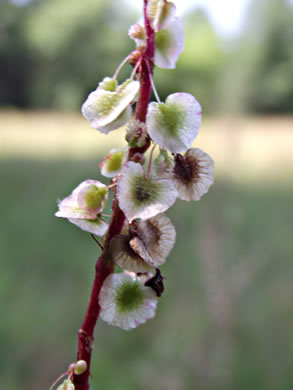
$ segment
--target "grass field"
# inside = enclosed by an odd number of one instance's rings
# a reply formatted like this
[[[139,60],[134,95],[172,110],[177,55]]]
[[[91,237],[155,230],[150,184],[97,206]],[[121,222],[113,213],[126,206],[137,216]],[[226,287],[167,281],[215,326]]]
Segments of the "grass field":
[[[293,390],[293,327],[292,208],[293,118],[237,119],[206,120],[196,144],[211,154],[217,163],[216,181],[210,192],[199,202],[190,203],[179,201],[168,213],[177,229],[176,245],[162,270],[167,277],[166,293],[160,301],[156,319],[129,333],[98,322],[93,364],[93,389],[132,390]],[[8,390],[46,390],[57,376],[66,369],[75,356],[76,333],[80,326],[92,283],[94,265],[100,250],[88,235],[66,221],[55,218],[56,199],[64,197],[83,179],[99,177],[98,166],[103,151],[123,142],[122,131],[108,138],[94,132],[80,115],[12,112],[0,114],[0,156],[1,202],[0,247],[1,253],[0,294],[2,313],[0,323],[1,356],[0,361],[1,388]]]
[[[291,176],[293,160],[292,148],[293,140],[293,117],[281,118],[269,117],[267,118],[221,118],[204,120],[200,133],[194,142],[194,146],[200,147],[209,152],[214,158],[216,162],[216,171],[218,175],[229,177],[234,181],[251,180],[273,181],[282,179]],[[91,129],[86,120],[79,114],[66,114],[42,112],[0,112],[0,158],[17,158],[50,159],[60,158],[89,159],[103,153],[111,148],[125,145],[123,129],[109,134],[106,136]]]

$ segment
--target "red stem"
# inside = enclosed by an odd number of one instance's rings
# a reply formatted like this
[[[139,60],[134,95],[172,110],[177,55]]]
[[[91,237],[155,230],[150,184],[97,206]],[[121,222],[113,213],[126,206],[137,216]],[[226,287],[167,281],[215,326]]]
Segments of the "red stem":
[[[76,390],[89,390],[89,385],[90,367],[94,337],[94,329],[100,313],[99,296],[100,290],[106,277],[114,271],[114,265],[109,252],[109,247],[111,239],[122,231],[125,220],[125,215],[120,209],[117,200],[114,199],[112,207],[113,212],[112,217],[102,253],[96,264],[95,271],[95,276],[90,299],[83,323],[78,333],[78,345],[77,360],[86,360],[88,368],[82,375],[73,375],[72,379]],[[146,47],[141,56],[142,60],[138,72],[138,78],[141,84],[140,94],[136,109],[136,119],[144,123],[146,118],[148,104],[151,96],[152,87],[149,73],[150,71],[146,63],[145,58],[151,64],[153,64],[155,48],[154,33],[147,16],[146,9],[148,0],[144,0],[144,12],[145,28],[147,39]],[[144,147],[140,148],[129,148],[128,160],[137,152],[144,153],[150,145],[150,138]]]
[[[137,105],[136,110],[136,119],[144,123],[146,119],[147,110],[149,101],[150,101],[152,89],[150,71],[153,72],[153,66],[155,50],[155,34],[150,24],[150,22],[147,16],[146,7],[148,0],[144,0],[144,12],[145,30],[147,38],[147,42],[146,47],[141,57],[142,59],[141,64],[139,68],[139,79],[141,84],[140,95]],[[150,138],[148,137],[144,146],[140,148],[138,147],[129,149],[128,159],[130,160],[134,154],[139,153],[144,153],[149,148],[150,144]]]

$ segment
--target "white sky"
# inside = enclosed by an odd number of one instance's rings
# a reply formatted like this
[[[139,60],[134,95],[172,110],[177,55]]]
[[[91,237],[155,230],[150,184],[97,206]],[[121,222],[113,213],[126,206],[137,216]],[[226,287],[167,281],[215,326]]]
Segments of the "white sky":
[[[209,15],[210,19],[217,31],[223,35],[231,35],[236,33],[240,30],[244,15],[244,11],[250,0],[172,0],[176,5],[180,15],[191,7],[196,6],[200,6],[206,9]],[[142,8],[142,0],[126,0],[130,5],[139,10]]]

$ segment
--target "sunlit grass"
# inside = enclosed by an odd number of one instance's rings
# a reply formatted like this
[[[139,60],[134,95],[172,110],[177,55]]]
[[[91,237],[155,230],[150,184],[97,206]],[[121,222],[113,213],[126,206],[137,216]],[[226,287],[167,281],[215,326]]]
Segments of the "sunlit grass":
[[[9,157],[17,157],[40,158],[50,159],[59,158],[89,158],[96,155],[102,151],[122,144],[123,140],[122,130],[106,136],[91,129],[87,121],[83,118],[81,114],[75,113],[30,112],[0,112],[0,154],[2,158]]]
[[[194,143],[195,147],[200,147],[212,155],[216,162],[216,170],[218,175],[228,177],[239,182],[250,180],[256,181],[273,180],[283,181],[290,175],[293,162],[293,154],[289,145],[293,145],[293,118],[219,118],[205,119],[199,135]],[[0,112],[0,159],[9,157],[46,159],[65,158],[83,159],[97,156],[114,147],[125,145],[123,129],[111,133],[106,136],[90,128],[88,122],[78,113],[26,112]]]

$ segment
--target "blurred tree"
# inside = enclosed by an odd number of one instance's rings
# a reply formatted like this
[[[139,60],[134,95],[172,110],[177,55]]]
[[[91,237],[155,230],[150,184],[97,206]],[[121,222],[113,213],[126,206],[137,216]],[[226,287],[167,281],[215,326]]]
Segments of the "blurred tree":
[[[288,0],[252,0],[248,9],[246,21],[243,34],[233,49],[227,56],[226,64],[223,73],[220,104],[228,111],[246,111],[260,113],[293,113],[293,52],[292,48],[293,30],[293,7]]]
[[[0,5],[0,87],[0,106],[3,105],[29,107],[30,86],[30,80],[32,76],[33,60],[32,56],[27,46],[23,33],[23,22],[26,16],[26,9],[19,7],[4,0]]]
[[[53,0],[37,0],[24,3],[22,7],[10,4],[0,5],[0,10],[10,9],[10,18],[6,17],[16,32],[5,41],[5,51],[2,47],[1,55],[4,59],[2,65],[8,62],[2,73],[1,83],[4,87],[1,92],[1,103],[24,107],[64,109],[79,109],[84,98],[104,75],[111,75],[119,63],[135,46],[126,33],[127,26],[136,21],[135,15],[130,15],[127,7],[118,7],[114,1],[98,0],[71,1],[69,7],[67,1]],[[212,112],[214,91],[221,55],[218,39],[205,13],[201,10],[193,10],[185,17],[186,49],[182,55],[175,70],[163,72],[156,68],[156,81],[162,93],[162,99],[177,90],[195,94],[208,111]],[[131,69],[126,67],[123,77]],[[21,72],[19,58],[22,58]],[[7,78],[10,69],[11,78]],[[15,83],[18,87],[11,88]]]
[[[121,31],[126,29],[127,23],[125,19],[129,18],[125,8],[117,7],[114,3],[103,0],[85,0],[81,2],[77,0],[73,0],[69,2],[57,0],[41,2],[32,9],[26,23],[26,37],[37,58],[37,72],[32,87],[32,106],[44,106],[62,109],[77,109],[89,91],[93,89],[97,83],[105,74],[111,75],[119,63],[130,51],[131,43],[127,38],[126,30],[123,35]]]
[[[129,8],[121,6],[117,7],[117,1],[95,0],[72,0],[68,2],[64,0],[1,0],[0,8],[0,106],[14,106],[28,108],[45,108],[63,110],[80,109],[81,104],[87,95],[104,75],[111,75],[119,63],[135,46],[126,33],[128,26],[136,21],[136,14],[129,14]],[[186,47],[177,64],[176,69],[163,72],[156,68],[155,79],[163,99],[169,94],[179,90],[194,94],[202,104],[206,112],[225,111],[231,113],[245,111],[263,113],[293,113],[293,51],[291,47],[293,36],[293,7],[288,0],[251,0],[246,19],[246,25],[240,38],[224,42],[229,49],[225,53],[223,43],[214,30],[205,12],[200,9],[190,9],[184,20]],[[126,66],[121,75],[121,79],[129,74],[130,67]]]
[[[258,112],[293,112],[293,51],[292,47],[293,33],[293,9],[288,0],[263,0],[257,2],[254,0],[251,5],[251,14],[254,6],[255,8],[255,15],[251,21],[251,27],[250,31],[259,31],[259,57],[258,65],[252,75],[252,85],[254,85],[249,96],[250,100],[250,110]]]

